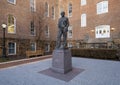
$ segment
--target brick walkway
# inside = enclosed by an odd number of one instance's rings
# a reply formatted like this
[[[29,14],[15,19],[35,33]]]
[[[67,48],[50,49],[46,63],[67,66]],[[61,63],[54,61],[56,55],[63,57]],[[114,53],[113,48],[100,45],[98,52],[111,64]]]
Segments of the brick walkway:
[[[120,63],[119,61],[115,61],[101,60],[96,59],[78,58],[74,58],[73,56],[72,61],[72,65],[74,68],[83,69],[85,70],[79,74],[73,78],[73,79],[68,82],[64,81],[60,79],[45,75],[41,73],[40,72],[50,68],[51,66],[52,61],[51,58],[38,61],[30,63],[20,65],[7,68],[3,69],[0,69],[0,85],[120,85]]]
[[[46,55],[48,56],[43,56],[32,58],[25,59],[17,60],[6,62],[0,63],[0,70],[1,68],[5,68],[9,67],[23,64],[37,61],[49,58],[51,58],[51,55]]]

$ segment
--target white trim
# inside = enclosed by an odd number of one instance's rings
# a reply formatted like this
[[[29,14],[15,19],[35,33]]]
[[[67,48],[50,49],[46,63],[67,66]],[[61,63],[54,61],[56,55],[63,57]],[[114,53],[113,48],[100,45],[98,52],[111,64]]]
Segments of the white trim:
[[[16,4],[16,0],[13,1],[15,2],[11,2],[10,0],[7,0],[8,2],[12,4]]]

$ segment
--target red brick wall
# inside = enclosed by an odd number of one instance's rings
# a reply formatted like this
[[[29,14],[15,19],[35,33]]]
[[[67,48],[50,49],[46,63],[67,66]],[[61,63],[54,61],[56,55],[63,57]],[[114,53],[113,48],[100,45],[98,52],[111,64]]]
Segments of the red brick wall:
[[[6,32],[7,42],[10,42],[8,41],[13,39],[19,40],[26,39],[26,43],[29,39],[30,42],[42,39],[43,40],[45,40],[50,43],[56,40],[56,37],[58,29],[57,24],[60,12],[59,10],[61,6],[63,7],[66,13],[66,16],[68,16],[68,3],[71,2],[73,7],[72,17],[69,17],[70,25],[72,25],[73,29],[73,37],[70,39],[67,40],[73,40],[71,41],[78,40],[82,40],[84,39],[86,34],[89,35],[89,41],[95,42],[99,40],[95,38],[95,34],[91,32],[91,30],[95,30],[95,27],[99,25],[110,25],[111,27],[116,29],[112,32],[112,36],[115,38],[120,38],[119,36],[120,36],[120,14],[119,8],[120,4],[120,0],[108,0],[109,6],[108,11],[109,9],[108,13],[97,15],[96,10],[96,4],[101,1],[104,1],[102,0],[87,0],[87,5],[83,6],[81,6],[81,4],[80,0],[36,0],[36,12],[32,13],[31,13],[30,9],[30,5],[29,0],[23,1],[25,0],[15,0],[17,1],[15,5],[11,4],[5,0],[0,0],[0,25],[4,22],[7,23],[7,18],[8,14],[13,14],[16,19],[16,34],[10,34]],[[81,15],[82,13],[86,13],[87,15],[87,26],[83,28],[81,28]],[[31,36],[30,33],[30,21],[32,21],[34,19],[36,31],[36,36]],[[44,17],[45,3],[46,1],[49,5],[49,17]],[[48,38],[45,37],[45,26],[48,25],[49,27],[50,33],[50,37]],[[52,16],[52,6],[56,7],[55,8],[55,18],[53,21]],[[2,30],[0,26],[0,37],[1,39],[2,37]],[[101,40],[105,42],[109,40],[110,39],[103,39]],[[39,21],[41,21],[40,25],[39,22]],[[39,46],[38,49],[40,48]],[[29,48],[28,46],[27,48]]]

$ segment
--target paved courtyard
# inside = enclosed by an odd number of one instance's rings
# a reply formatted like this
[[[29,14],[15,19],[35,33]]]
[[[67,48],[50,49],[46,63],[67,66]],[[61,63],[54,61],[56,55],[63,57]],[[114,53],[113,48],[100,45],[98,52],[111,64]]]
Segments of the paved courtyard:
[[[29,63],[30,64],[25,64],[17,66],[10,67],[8,68],[0,69],[0,85],[120,85],[120,62],[118,61],[99,60],[95,59],[79,58],[78,58],[72,58],[72,65],[74,68],[83,69],[84,69],[84,71],[75,76],[73,79],[68,82],[52,77],[39,73],[39,72],[50,68],[51,66],[51,59],[47,59],[35,62]]]

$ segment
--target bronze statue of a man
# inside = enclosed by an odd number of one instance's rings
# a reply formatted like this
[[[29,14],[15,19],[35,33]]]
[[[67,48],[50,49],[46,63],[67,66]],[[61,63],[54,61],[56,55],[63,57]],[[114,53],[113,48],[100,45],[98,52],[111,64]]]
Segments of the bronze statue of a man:
[[[56,49],[61,49],[62,47],[62,49],[67,47],[67,34],[69,25],[69,21],[67,17],[65,17],[65,12],[61,12],[61,17],[58,21],[58,29],[59,27],[57,38],[56,45]],[[61,45],[61,38],[63,34],[63,43]]]

